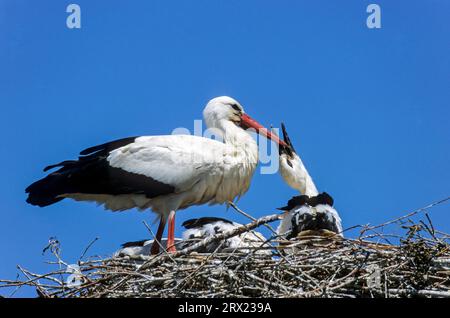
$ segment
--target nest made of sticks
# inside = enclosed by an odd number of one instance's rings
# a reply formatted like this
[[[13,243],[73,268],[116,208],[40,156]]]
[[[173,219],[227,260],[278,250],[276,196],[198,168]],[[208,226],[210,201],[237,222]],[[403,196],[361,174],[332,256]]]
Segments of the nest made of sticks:
[[[201,297],[417,297],[450,297],[450,252],[449,235],[435,230],[427,213],[426,220],[412,221],[411,217],[437,204],[444,202],[444,200],[378,226],[361,226],[359,238],[354,239],[317,236],[304,236],[288,241],[282,240],[275,234],[260,246],[245,253],[237,249],[206,254],[198,253],[194,250],[213,241],[220,241],[263,225],[269,227],[268,223],[279,219],[279,215],[266,216],[234,230],[206,239],[174,254],[162,253],[156,256],[143,256],[107,258],[93,258],[84,261],[80,260],[75,266],[66,264],[60,257],[55,242],[49,246],[58,260],[52,264],[60,268],[47,274],[36,274],[19,267],[25,279],[17,280],[0,280],[0,287],[19,288],[26,286],[34,287],[40,297]],[[389,225],[403,230],[403,234],[394,236],[383,233]],[[387,236],[398,240],[398,244],[386,244]]]

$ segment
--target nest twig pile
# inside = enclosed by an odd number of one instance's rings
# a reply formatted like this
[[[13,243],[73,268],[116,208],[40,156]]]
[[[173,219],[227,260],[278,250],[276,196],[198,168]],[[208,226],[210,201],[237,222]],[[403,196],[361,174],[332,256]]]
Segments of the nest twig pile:
[[[450,297],[450,252],[449,235],[435,230],[427,214],[425,221],[413,222],[410,217],[425,210],[424,208],[392,221],[376,226],[361,226],[360,236],[355,239],[343,239],[339,237],[305,236],[289,241],[283,240],[275,235],[259,248],[253,248],[250,253],[244,253],[238,249],[207,254],[196,253],[195,249],[214,240],[219,241],[278,219],[278,215],[266,216],[235,230],[204,240],[189,248],[171,255],[164,252],[157,256],[141,256],[99,259],[81,261],[74,267],[65,263],[60,259],[56,248],[52,248],[61,269],[42,275],[20,268],[25,280],[0,280],[0,287],[34,286],[40,297],[234,297]],[[382,233],[388,225],[403,229],[404,235],[395,236]],[[398,244],[386,244],[387,238],[396,240]]]

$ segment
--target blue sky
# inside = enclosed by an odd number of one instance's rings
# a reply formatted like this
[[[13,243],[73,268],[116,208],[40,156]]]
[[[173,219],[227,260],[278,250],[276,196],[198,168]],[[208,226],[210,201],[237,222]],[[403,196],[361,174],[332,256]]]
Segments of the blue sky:
[[[25,204],[25,187],[44,175],[41,169],[46,165],[75,157],[83,148],[118,138],[137,135],[169,134],[176,127],[193,128],[193,119],[201,119],[202,108],[210,98],[221,95],[233,96],[241,102],[249,114],[265,125],[285,123],[293,141],[319,188],[332,194],[345,227],[365,223],[377,224],[448,196],[450,175],[449,81],[450,67],[450,1],[377,1],[382,11],[382,28],[376,30],[365,27],[367,1],[236,1],[199,0],[191,1],[73,1],[82,7],[82,29],[70,30],[65,25],[67,1],[44,1],[0,0],[0,132],[2,136],[0,200],[0,278],[15,278],[17,263],[35,272],[48,271],[51,267],[43,262],[51,257],[40,255],[49,237],[55,236],[62,242],[62,257],[68,262],[75,262],[91,240],[100,237],[88,254],[110,254],[124,242],[150,237],[142,221],[152,222],[153,215],[138,212],[116,213],[107,212],[93,204],[67,201],[42,209]],[[277,175],[256,174],[249,192],[238,202],[241,208],[255,216],[269,215],[296,193]],[[180,234],[182,221],[195,216],[220,215],[244,223],[247,219],[222,206],[199,206],[178,213],[176,233]],[[432,209],[431,214],[435,227],[450,233],[448,204]],[[16,295],[33,296],[35,291],[23,290]]]

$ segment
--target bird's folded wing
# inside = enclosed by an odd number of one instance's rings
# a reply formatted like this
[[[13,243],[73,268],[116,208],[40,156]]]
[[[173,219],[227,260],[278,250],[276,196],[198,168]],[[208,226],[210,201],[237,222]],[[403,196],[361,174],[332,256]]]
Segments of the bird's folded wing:
[[[217,141],[201,137],[186,135],[169,135],[165,136],[146,136],[137,138],[135,142],[112,151],[109,155],[107,159],[112,167],[120,168],[126,171],[146,176],[158,181],[173,186],[178,193],[191,187],[203,177],[207,175],[215,174],[219,175],[223,173],[223,164],[226,159],[226,145]]]

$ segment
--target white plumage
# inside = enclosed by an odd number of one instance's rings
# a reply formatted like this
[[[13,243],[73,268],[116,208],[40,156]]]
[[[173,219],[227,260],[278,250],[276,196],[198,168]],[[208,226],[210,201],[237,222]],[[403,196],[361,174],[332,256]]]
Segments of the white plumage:
[[[182,237],[184,242],[196,243],[198,241],[214,235],[231,231],[243,225],[241,224],[220,218],[208,217],[189,220],[183,223],[183,225],[186,229],[183,233]],[[256,249],[256,253],[270,254],[270,251],[266,249],[257,249],[263,247],[268,247],[265,237],[260,233],[252,230],[232,237],[225,240],[211,243],[198,251],[202,252],[211,253],[215,251],[226,251],[231,252],[235,250],[244,253],[248,253],[255,249]]]
[[[337,211],[331,206],[327,204],[320,204],[314,207],[307,205],[298,205],[290,210],[285,215],[277,230],[278,234],[284,235],[288,238],[295,237],[303,232],[314,231],[319,233],[322,231],[327,232],[327,231],[336,233],[342,236],[342,232],[343,230],[340,218]]]
[[[206,204],[222,204],[244,194],[248,189],[258,161],[258,148],[256,142],[246,129],[252,128],[262,135],[280,144],[285,144],[247,115],[240,104],[230,97],[223,96],[210,100],[203,112],[206,125],[215,131],[217,137],[221,137],[221,141],[196,136],[184,135],[149,136],[125,138],[89,148],[81,152],[78,160],[69,160],[47,167],[45,171],[58,167],[59,169],[29,186],[25,191],[29,194],[27,202],[43,207],[57,202],[65,198],[70,198],[80,201],[94,201],[113,211],[122,211],[134,208],[142,210],[150,209],[160,215],[160,223],[156,237],[160,241],[167,220],[169,224],[169,250],[174,253],[174,219],[176,211],[193,205]],[[158,245],[153,243],[152,253],[156,254],[159,250]]]
[[[242,144],[231,145],[202,137],[187,135],[147,136],[137,138],[134,142],[110,152],[107,160],[110,166],[148,177],[175,188],[173,193],[161,196],[150,198],[143,194],[104,195],[70,194],[64,196],[80,200],[95,201],[100,204],[104,204],[105,208],[114,211],[124,211],[135,207],[143,210],[149,208],[156,212],[165,215],[168,211],[182,209],[194,204],[202,204],[206,203],[219,204],[234,200],[236,196],[242,195],[247,191],[258,160],[257,144],[252,137],[244,132],[246,138],[242,139]]]

